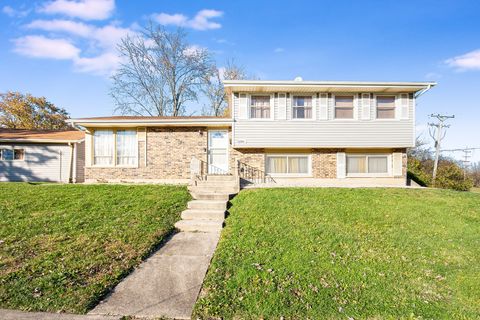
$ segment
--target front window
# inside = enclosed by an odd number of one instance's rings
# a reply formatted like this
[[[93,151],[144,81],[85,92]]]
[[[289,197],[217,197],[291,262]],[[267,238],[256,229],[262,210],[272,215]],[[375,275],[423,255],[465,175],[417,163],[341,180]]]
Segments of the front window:
[[[390,119],[395,118],[395,96],[380,96],[376,98],[377,102],[377,118],[380,119]]]
[[[336,96],[335,99],[335,118],[338,119],[353,119],[354,117],[354,104],[353,106],[354,97],[352,96]]]
[[[309,173],[309,157],[306,155],[270,155],[266,157],[266,172],[269,174],[280,174],[278,175],[287,174],[297,175],[296,174],[304,175]]]
[[[111,166],[115,165],[122,166],[133,166],[137,165],[137,139],[135,130],[96,130],[94,133],[94,164],[100,166]]]
[[[347,174],[388,174],[388,155],[347,155]]]
[[[251,99],[250,114],[250,118],[270,118],[270,96],[252,96]]]
[[[116,147],[117,153],[116,164],[123,166],[133,166],[137,164],[137,145],[136,132],[133,130],[118,130],[116,133]]]
[[[102,166],[109,166],[113,165],[114,151],[114,134],[113,130],[96,130],[94,133],[94,164]]]
[[[0,159],[3,160],[11,161],[18,160],[24,160],[25,154],[25,150],[23,149],[0,149]]]
[[[292,118],[297,119],[311,119],[312,117],[312,97],[310,96],[294,96],[293,99],[292,114]]]

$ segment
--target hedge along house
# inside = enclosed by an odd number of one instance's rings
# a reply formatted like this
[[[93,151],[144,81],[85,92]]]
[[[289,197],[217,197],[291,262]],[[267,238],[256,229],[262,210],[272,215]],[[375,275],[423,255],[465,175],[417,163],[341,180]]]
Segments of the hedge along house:
[[[44,182],[84,182],[84,132],[76,130],[58,131],[34,130],[10,129],[0,129],[0,182],[17,181]]]
[[[313,184],[324,181],[337,182],[342,184],[375,183],[382,185],[406,185],[406,149],[415,145],[415,99],[436,84],[432,82],[329,82],[296,80],[292,81],[265,81],[233,80],[224,82],[232,118],[208,117],[112,117],[75,119],[70,122],[86,128],[85,173],[86,181],[139,181],[187,183],[193,173],[198,174],[197,166],[192,167],[192,158],[199,162],[203,174],[234,174],[252,183],[301,184]]]

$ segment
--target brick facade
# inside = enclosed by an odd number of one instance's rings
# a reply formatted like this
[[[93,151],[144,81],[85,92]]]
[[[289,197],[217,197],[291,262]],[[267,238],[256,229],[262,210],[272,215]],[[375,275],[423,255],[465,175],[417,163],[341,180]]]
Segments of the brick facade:
[[[139,181],[160,180],[166,180],[184,182],[190,178],[190,162],[192,157],[195,156],[199,159],[206,161],[207,142],[208,136],[206,127],[166,127],[162,128],[147,128],[146,141],[139,141],[139,155],[137,168],[101,167],[86,167],[85,174],[86,181],[95,181],[99,182],[116,181],[126,181],[135,180]],[[145,143],[148,147],[145,153]]]
[[[312,176],[315,178],[337,178],[337,152],[344,151],[340,149],[312,149]]]
[[[139,150],[138,167],[134,168],[106,167],[85,167],[85,180],[91,182],[98,182],[147,181],[164,181],[186,183],[190,177],[190,163],[193,156],[203,161],[207,162],[208,128],[204,127],[160,127],[147,129],[143,139],[139,134]],[[320,179],[333,179],[337,177],[337,152],[345,152],[345,149],[326,148],[305,150],[297,153],[311,153],[312,177]],[[236,167],[236,159],[245,164],[262,172],[265,172],[265,154],[269,153],[269,149],[257,148],[253,149],[243,148],[233,149],[230,145],[229,156],[230,173],[234,173]],[[391,152],[403,152],[403,177],[406,177],[407,167],[407,161],[406,148],[394,149]],[[288,149],[284,153],[289,153]]]

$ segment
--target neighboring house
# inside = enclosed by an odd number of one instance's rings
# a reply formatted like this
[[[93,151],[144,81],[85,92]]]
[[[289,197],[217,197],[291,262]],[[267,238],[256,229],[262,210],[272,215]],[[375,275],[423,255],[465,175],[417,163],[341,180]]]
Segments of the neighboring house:
[[[396,185],[405,185],[406,177],[407,149],[415,145],[415,99],[436,84],[431,82],[322,82],[297,79],[293,81],[268,81],[232,80],[224,82],[232,114],[232,118],[206,117],[130,117],[126,116],[74,119],[72,123],[86,128],[85,181],[158,181],[186,183],[191,176],[192,157],[199,159],[206,171],[214,174],[237,173],[243,178],[252,182],[262,182],[317,181],[321,179],[338,179],[342,181],[374,180]]]
[[[0,129],[0,181],[30,181],[34,182],[38,181],[53,182],[83,182],[84,178],[84,132],[76,130],[62,131],[29,130],[13,129]]]

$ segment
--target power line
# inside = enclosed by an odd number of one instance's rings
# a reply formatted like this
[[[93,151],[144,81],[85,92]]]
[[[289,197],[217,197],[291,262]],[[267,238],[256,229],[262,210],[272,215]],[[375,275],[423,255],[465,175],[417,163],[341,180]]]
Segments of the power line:
[[[471,158],[475,150],[480,150],[480,147],[464,147],[466,148],[448,149],[439,150],[442,152],[462,152],[464,153],[463,158],[463,160],[459,160],[462,162],[464,170],[464,175],[466,178],[466,174],[467,170],[471,163]]]
[[[435,158],[433,172],[433,183],[435,183],[436,176],[437,172],[440,150],[440,146],[441,142],[445,137],[446,133],[447,132],[443,130],[451,126],[443,123],[448,119],[452,119],[456,116],[453,115],[449,116],[450,115],[431,114],[429,118],[435,118],[439,121],[436,123],[429,123],[428,125],[430,126],[429,131],[430,136],[434,139],[436,152],[435,153]]]

